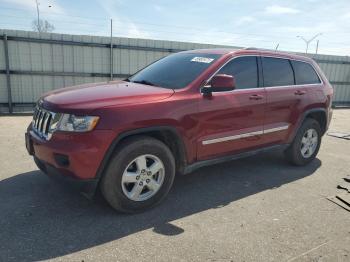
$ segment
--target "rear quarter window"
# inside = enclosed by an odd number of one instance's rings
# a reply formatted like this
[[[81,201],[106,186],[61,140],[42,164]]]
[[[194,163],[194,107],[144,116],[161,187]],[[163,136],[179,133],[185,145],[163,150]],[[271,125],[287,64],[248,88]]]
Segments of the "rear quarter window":
[[[291,61],[294,69],[295,75],[296,84],[298,85],[309,84],[314,84],[321,83],[321,82],[317,74],[314,69],[309,63],[298,61],[293,61],[294,60]]]
[[[293,70],[290,63],[288,59],[278,58],[266,57],[262,57],[263,68],[264,82],[264,86],[266,87],[281,86],[289,86],[294,85],[294,77]]]

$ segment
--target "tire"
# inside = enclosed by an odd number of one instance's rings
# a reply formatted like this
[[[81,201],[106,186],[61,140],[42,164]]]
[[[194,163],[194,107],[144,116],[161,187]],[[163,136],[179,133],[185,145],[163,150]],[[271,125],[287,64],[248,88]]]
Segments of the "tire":
[[[126,213],[137,213],[153,207],[161,202],[167,195],[170,190],[174,180],[175,174],[175,161],[174,157],[169,149],[165,144],[158,140],[150,137],[141,136],[129,139],[121,143],[112,156],[100,184],[102,194],[107,201],[115,210]],[[152,173],[151,171],[158,170],[160,171]],[[129,183],[129,179],[133,180]]]
[[[299,129],[291,145],[286,149],[285,154],[287,159],[290,163],[298,166],[302,166],[307,164],[311,162],[316,156],[319,150],[321,143],[321,138],[322,134],[321,129],[319,123],[315,120],[307,117]],[[310,134],[311,131],[312,135],[309,140]],[[315,146],[314,142],[318,142]]]

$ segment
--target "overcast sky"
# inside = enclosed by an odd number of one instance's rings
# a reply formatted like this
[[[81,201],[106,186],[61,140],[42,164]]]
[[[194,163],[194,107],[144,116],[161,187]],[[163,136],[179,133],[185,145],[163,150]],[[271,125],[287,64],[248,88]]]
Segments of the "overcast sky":
[[[113,35],[118,36],[158,39],[242,46],[251,46],[265,48],[275,48],[278,43],[280,50],[305,51],[305,43],[296,36],[300,35],[308,39],[318,33],[323,33],[319,38],[319,53],[343,55],[350,55],[350,0],[286,0],[282,1],[266,0],[202,0],[172,1],[148,0],[94,0],[90,1],[76,0],[40,0],[40,12],[41,18],[50,21],[56,28],[54,32],[61,33],[92,35],[109,35],[109,19],[112,18],[114,26]],[[36,18],[36,9],[35,0],[0,0],[0,28],[13,29],[31,30],[31,21]],[[309,52],[315,52],[316,40],[310,43]]]

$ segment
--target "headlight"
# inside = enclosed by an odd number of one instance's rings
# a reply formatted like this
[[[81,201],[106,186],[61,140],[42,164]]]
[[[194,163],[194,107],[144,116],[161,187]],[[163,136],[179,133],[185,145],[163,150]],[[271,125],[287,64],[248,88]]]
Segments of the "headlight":
[[[78,116],[70,114],[62,114],[60,120],[57,124],[57,130],[63,131],[80,132],[85,132],[93,130],[97,124],[99,119],[99,117],[95,116]]]

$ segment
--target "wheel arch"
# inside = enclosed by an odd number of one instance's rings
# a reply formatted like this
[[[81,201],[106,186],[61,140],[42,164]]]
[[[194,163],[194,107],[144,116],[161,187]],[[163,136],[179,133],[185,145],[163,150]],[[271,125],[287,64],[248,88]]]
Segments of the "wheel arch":
[[[175,127],[169,126],[156,126],[154,127],[141,128],[133,130],[127,131],[120,134],[113,140],[106,153],[97,171],[96,176],[97,179],[100,180],[113,154],[113,153],[121,142],[136,136],[147,136],[152,137],[159,140],[169,147],[175,158],[176,164],[176,171],[182,174],[187,164],[187,153],[185,145],[178,131]]]
[[[290,138],[289,142],[293,141],[298,131],[305,119],[310,118],[314,119],[319,122],[321,129],[322,133],[322,137],[324,135],[327,130],[327,121],[328,123],[327,116],[327,112],[325,108],[311,108],[313,109],[309,109],[304,112],[299,119],[293,132]]]
[[[327,129],[327,114],[325,109],[315,109],[317,110],[312,110],[306,114],[305,118],[303,119],[310,118],[316,120],[319,124],[321,128],[322,134],[323,135],[324,135]]]

